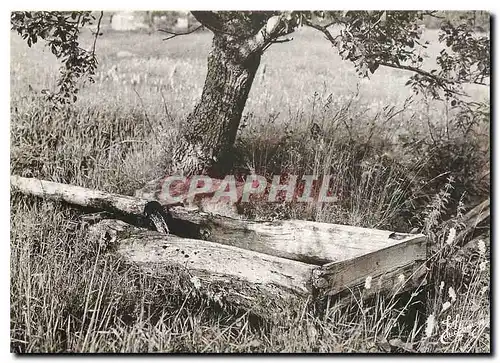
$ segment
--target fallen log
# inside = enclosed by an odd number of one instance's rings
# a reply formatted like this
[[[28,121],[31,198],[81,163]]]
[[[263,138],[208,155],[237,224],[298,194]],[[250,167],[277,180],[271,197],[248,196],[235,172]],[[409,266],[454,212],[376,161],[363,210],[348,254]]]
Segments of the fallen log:
[[[49,199],[55,201],[59,201],[84,207],[92,208],[106,211],[120,215],[141,215],[148,201],[132,197],[85,188],[77,186],[47,181],[34,178],[28,178],[12,175],[10,179],[12,188],[24,194]]]
[[[403,265],[413,262],[426,252],[425,236],[399,233],[388,231],[334,224],[297,220],[259,222],[230,218],[202,212],[198,209],[179,207],[168,208],[168,213],[172,217],[168,224],[171,233],[181,237],[205,240],[288,259],[316,265],[352,260],[358,257],[384,250],[385,256],[391,255]],[[11,186],[23,193],[113,213],[117,218],[121,218],[129,223],[144,227],[144,209],[149,200],[99,191],[75,186],[16,176],[11,176]],[[413,246],[411,250],[405,251],[405,245]],[[365,268],[371,269],[369,262]]]

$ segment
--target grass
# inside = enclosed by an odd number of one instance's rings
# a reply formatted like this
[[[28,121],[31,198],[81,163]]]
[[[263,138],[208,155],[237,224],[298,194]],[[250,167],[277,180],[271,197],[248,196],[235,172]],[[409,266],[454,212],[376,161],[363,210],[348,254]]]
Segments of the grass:
[[[344,309],[332,303],[320,314],[296,305],[272,322],[259,322],[245,312],[223,309],[200,296],[194,296],[178,281],[167,282],[133,269],[88,239],[88,225],[81,212],[64,205],[34,199],[11,193],[11,351],[16,352],[363,352],[407,351],[426,352],[490,352],[489,233],[464,256],[449,240],[450,229],[438,227],[441,220],[459,216],[466,206],[489,195],[489,178],[481,177],[489,168],[489,118],[480,118],[468,133],[460,129],[455,112],[444,104],[411,97],[410,90],[404,87],[408,73],[383,68],[368,81],[358,79],[351,65],[342,61],[326,41],[312,31],[300,31],[292,42],[273,46],[264,56],[248,101],[237,142],[240,163],[263,175],[331,173],[338,201],[335,205],[257,204],[247,206],[243,212],[253,218],[299,218],[408,232],[413,226],[428,232],[436,251],[426,288],[404,296],[378,296],[373,300],[364,300],[362,290],[352,296],[352,304]],[[162,42],[160,34],[106,32],[98,44],[100,73],[95,84],[85,86],[75,104],[56,112],[38,95],[42,89],[55,86],[58,65],[48,50],[39,45],[30,50],[16,34],[11,36],[11,173],[131,195],[146,182],[168,173],[170,153],[183,121],[201,93],[210,43],[210,34],[201,33]],[[468,89],[476,100],[488,102],[488,89]],[[436,55],[440,48],[434,44],[427,52]],[[319,125],[320,134],[311,133],[312,124]],[[425,36],[435,40],[436,32],[428,31]]]

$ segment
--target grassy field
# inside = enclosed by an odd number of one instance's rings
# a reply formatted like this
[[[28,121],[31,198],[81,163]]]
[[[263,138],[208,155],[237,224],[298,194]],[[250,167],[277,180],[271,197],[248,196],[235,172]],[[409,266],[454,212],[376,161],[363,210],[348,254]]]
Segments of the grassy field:
[[[408,232],[414,227],[429,233],[440,258],[431,265],[427,289],[399,298],[378,296],[374,301],[352,300],[352,306],[346,310],[333,305],[320,316],[296,306],[275,321],[263,323],[244,313],[220,307],[173,284],[142,274],[88,241],[88,226],[76,209],[11,193],[11,349],[15,352],[382,352],[389,350],[427,352],[488,352],[490,348],[490,319],[489,232],[467,255],[455,253],[449,229],[438,229],[439,221],[450,218],[454,221],[467,207],[489,195],[489,125],[489,117],[478,117],[474,126],[464,131],[454,110],[445,104],[414,97],[404,85],[409,75],[403,71],[382,68],[369,80],[360,80],[351,65],[342,61],[326,40],[308,29],[294,34],[294,42],[275,45],[265,53],[246,107],[237,143],[241,163],[264,175],[284,173],[333,173],[338,204],[325,206],[305,206],[297,204],[253,205],[243,211],[250,217],[299,218]],[[146,182],[169,172],[171,151],[183,122],[201,93],[211,41],[209,33],[200,33],[163,42],[160,34],[106,32],[98,42],[99,72],[95,84],[85,85],[76,104],[55,112],[40,96],[40,90],[54,88],[59,64],[41,43],[31,49],[14,33],[11,38],[11,173],[131,195]],[[475,100],[488,102],[488,87],[467,89]],[[426,37],[433,42],[427,53],[435,56],[439,51],[436,32],[427,30]],[[319,139],[310,132],[313,122],[321,128]],[[90,34],[84,34],[84,43],[90,43]]]

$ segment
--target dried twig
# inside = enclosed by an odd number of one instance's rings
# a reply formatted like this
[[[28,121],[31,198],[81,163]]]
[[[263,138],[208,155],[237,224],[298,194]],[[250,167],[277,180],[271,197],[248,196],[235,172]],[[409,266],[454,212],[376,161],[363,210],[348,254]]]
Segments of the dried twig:
[[[101,11],[100,14],[100,16],[98,20],[97,27],[94,38],[92,49],[92,56],[95,56],[95,52],[97,39],[100,34],[100,29],[101,23],[103,16],[103,11]]]
[[[281,39],[276,39],[272,40],[267,44],[263,47],[262,52],[263,52],[269,48],[272,44],[276,44],[285,43],[289,42],[293,40],[293,38],[285,38]]]
[[[157,30],[171,35],[166,38],[162,39],[163,41],[168,40],[174,38],[178,36],[187,35],[195,32],[203,28],[203,25],[201,25],[197,27],[187,31],[183,33],[180,33],[165,29],[159,29]]]

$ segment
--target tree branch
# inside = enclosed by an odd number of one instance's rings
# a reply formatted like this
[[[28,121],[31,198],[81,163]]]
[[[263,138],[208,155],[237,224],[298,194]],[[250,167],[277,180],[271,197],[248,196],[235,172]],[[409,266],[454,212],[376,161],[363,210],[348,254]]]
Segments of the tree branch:
[[[293,40],[295,38],[284,38],[282,39],[276,39],[271,41],[270,43],[272,44],[276,44],[289,42]]]
[[[333,44],[336,45],[337,41],[336,38],[338,37],[333,37],[329,30],[327,28],[335,23],[329,23],[328,25],[324,26],[319,25],[312,22],[308,19],[305,19],[304,23],[308,26],[313,28],[323,33],[327,39],[328,40]]]
[[[98,20],[97,27],[93,43],[92,50],[92,56],[95,56],[95,52],[97,39],[100,34],[100,29],[101,23],[103,16],[103,11],[101,11],[100,14],[100,16]]]
[[[164,41],[167,40],[174,38],[178,36],[187,35],[195,32],[204,27],[204,25],[200,25],[200,26],[194,28],[190,30],[183,33],[179,33],[172,31],[164,29],[159,29],[157,30],[171,35],[166,38],[161,39]]]
[[[276,44],[285,43],[289,42],[293,40],[293,38],[284,38],[282,39],[276,39],[269,42],[263,47],[261,51],[263,52],[269,48],[272,44]]]
[[[446,17],[442,16],[437,15],[437,11],[423,11],[423,15],[425,15],[439,19],[446,19],[444,18]]]
[[[246,47],[243,47],[241,53],[244,57],[256,52],[261,52],[268,48],[273,43],[282,43],[292,40],[290,39],[278,40],[277,38],[291,33],[294,31],[294,27],[290,23],[290,19],[285,18],[284,13],[281,15],[276,15],[269,18],[264,26],[252,37],[248,39]]]
[[[412,66],[400,65],[395,64],[386,62],[377,61],[378,64],[387,67],[396,69],[407,70],[421,75],[432,79],[445,91],[462,96],[466,96],[466,94],[457,91],[447,87],[447,84],[455,83],[450,80],[433,74],[427,71]]]
[[[223,25],[220,19],[216,13],[212,11],[191,11],[191,13],[198,21],[199,22],[208,29],[215,33],[223,31]]]
[[[456,82],[440,76],[431,73],[422,69],[416,67],[375,60],[378,64],[386,67],[410,71],[431,79],[442,89],[447,92],[462,96],[466,96],[466,94],[462,93],[451,88],[447,85],[458,83]],[[337,40],[338,36],[334,37],[327,28],[333,24],[323,26],[314,23],[307,19],[305,21],[306,25],[315,29],[323,33],[327,39],[334,45],[336,46],[338,42]],[[478,84],[482,84],[484,83],[472,82]]]

